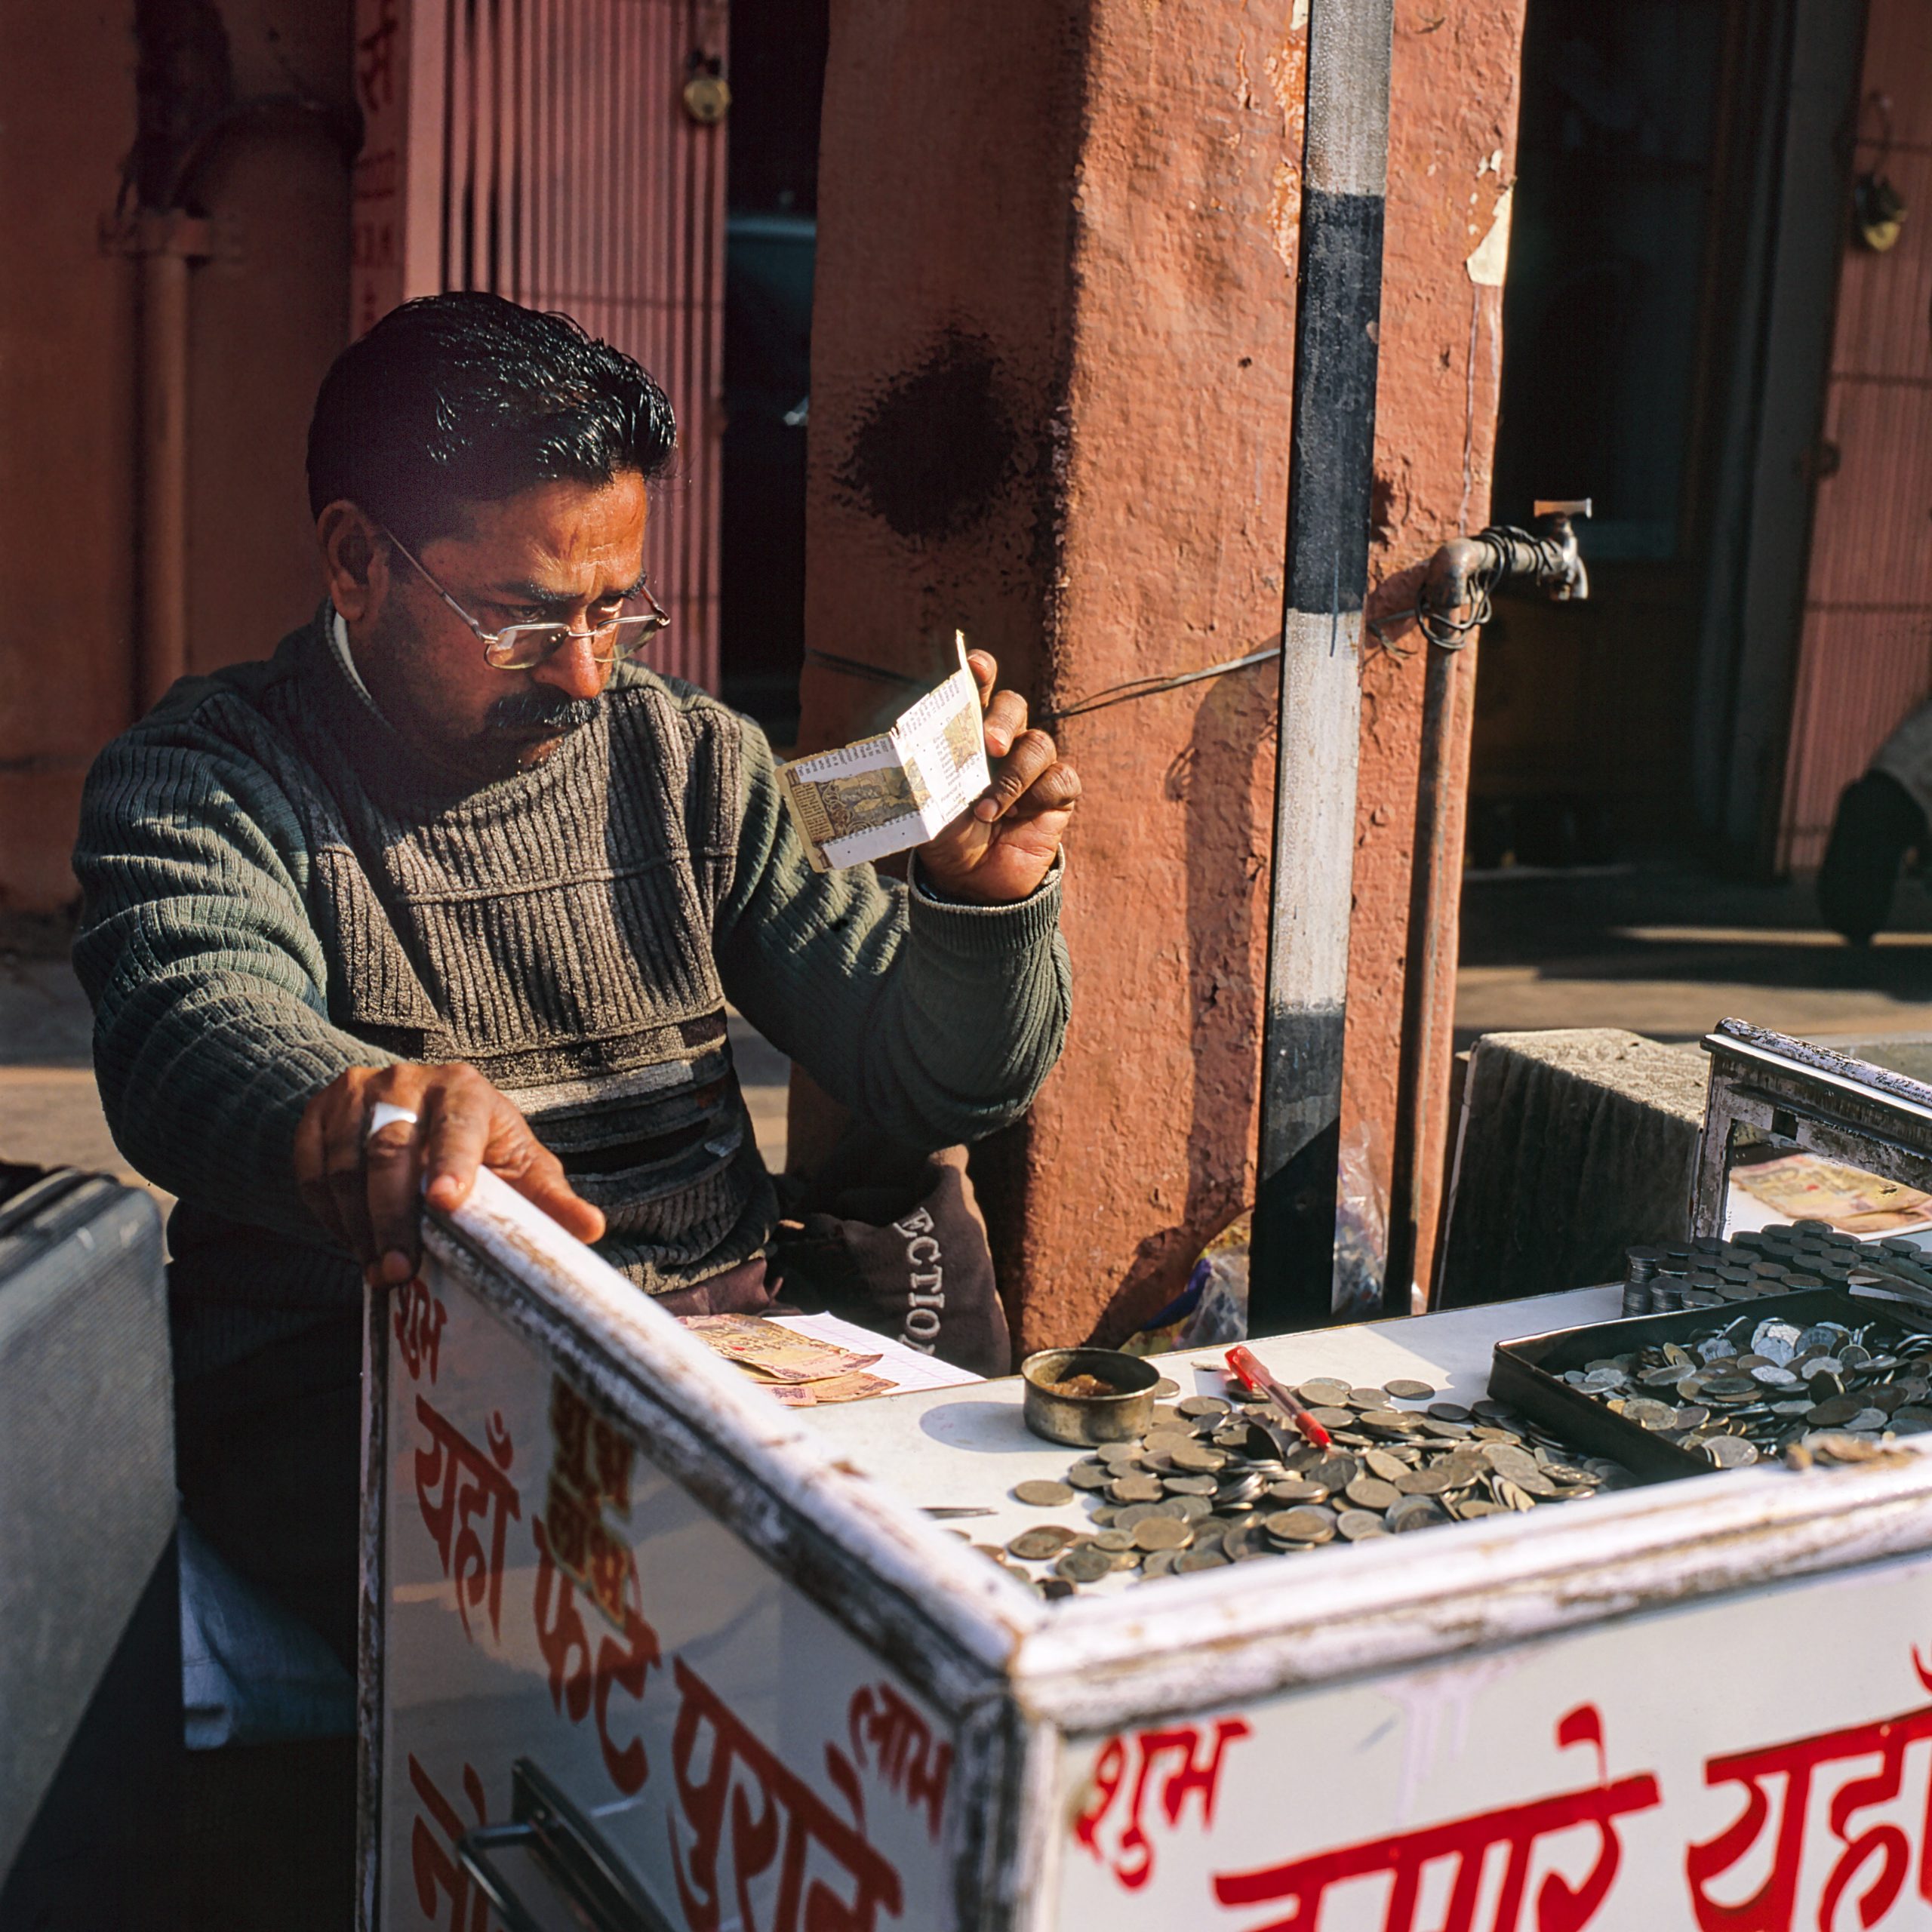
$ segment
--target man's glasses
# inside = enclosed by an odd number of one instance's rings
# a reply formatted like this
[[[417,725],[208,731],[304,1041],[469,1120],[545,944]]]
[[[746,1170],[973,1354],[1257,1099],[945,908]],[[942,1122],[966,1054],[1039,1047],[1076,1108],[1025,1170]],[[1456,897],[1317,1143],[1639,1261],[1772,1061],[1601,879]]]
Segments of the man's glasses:
[[[638,592],[650,608],[645,614],[617,616],[580,632],[558,622],[522,622],[490,632],[466,611],[415,555],[384,527],[383,534],[481,641],[486,661],[494,668],[507,670],[535,668],[571,641],[586,641],[594,661],[605,664],[635,657],[671,620],[646,588]]]

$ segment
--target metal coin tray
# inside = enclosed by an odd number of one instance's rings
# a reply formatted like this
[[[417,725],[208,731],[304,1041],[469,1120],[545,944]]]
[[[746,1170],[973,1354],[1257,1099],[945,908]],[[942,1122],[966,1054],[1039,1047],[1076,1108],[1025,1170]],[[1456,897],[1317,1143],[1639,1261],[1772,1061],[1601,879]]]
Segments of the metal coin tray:
[[[1854,1327],[1880,1320],[1916,1333],[1932,1331],[1932,1321],[1894,1300],[1832,1288],[1754,1298],[1747,1303],[1683,1309],[1500,1342],[1494,1347],[1489,1394],[1584,1451],[1617,1460],[1641,1481],[1651,1481],[1718,1472],[1711,1460],[1611,1411],[1603,1401],[1561,1380],[1562,1374],[1598,1359],[1670,1341],[1687,1346],[1690,1338],[1746,1315],[1754,1322],[1779,1318],[1803,1327],[1826,1321]]]

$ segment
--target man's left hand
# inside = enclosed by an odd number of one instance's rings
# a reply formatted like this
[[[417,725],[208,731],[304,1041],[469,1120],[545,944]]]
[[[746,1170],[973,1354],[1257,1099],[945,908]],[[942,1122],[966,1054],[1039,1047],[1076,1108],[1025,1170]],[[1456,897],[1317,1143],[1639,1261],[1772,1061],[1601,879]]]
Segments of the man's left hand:
[[[997,661],[987,652],[974,651],[967,658],[980,693],[986,749],[992,772],[992,783],[974,804],[915,853],[921,872],[935,888],[950,897],[982,904],[1015,903],[1036,890],[1050,870],[1081,792],[1080,780],[1072,767],[1060,759],[1051,736],[1029,725],[1026,701],[1017,691],[997,689]]]

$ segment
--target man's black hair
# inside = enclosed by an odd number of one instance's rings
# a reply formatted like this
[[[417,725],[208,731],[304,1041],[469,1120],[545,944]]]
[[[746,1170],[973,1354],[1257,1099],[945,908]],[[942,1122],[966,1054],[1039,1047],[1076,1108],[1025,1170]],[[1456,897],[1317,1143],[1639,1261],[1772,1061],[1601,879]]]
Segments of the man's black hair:
[[[628,470],[654,478],[668,468],[675,445],[675,420],[666,394],[637,362],[561,315],[533,310],[488,293],[457,292],[411,300],[390,312],[338,357],[321,383],[310,426],[306,466],[312,512],[346,498],[412,545],[460,528],[464,504],[499,501],[544,481],[568,478],[596,485]]]

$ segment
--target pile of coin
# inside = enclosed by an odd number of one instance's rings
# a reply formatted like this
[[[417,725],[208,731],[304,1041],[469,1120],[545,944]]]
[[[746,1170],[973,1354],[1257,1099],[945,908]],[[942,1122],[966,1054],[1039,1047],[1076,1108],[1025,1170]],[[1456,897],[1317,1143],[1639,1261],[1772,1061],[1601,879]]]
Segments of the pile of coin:
[[[1724,1469],[1746,1466],[1801,1444],[1837,1459],[1834,1436],[1868,1441],[1932,1431],[1932,1335],[1909,1331],[1878,1317],[1854,1327],[1828,1320],[1807,1326],[1746,1312],[1674,1340],[1599,1358],[1562,1373],[1561,1379],[1636,1425]]]
[[[1032,1480],[1015,1487],[1015,1500],[1044,1509],[1085,1503],[1085,1527],[1048,1523],[1022,1532],[1004,1546],[975,1546],[1023,1574],[1047,1596],[1061,1596],[1122,1571],[1140,1578],[1190,1573],[1265,1556],[1289,1555],[1586,1497],[1632,1481],[1621,1466],[1601,1458],[1573,1457],[1556,1438],[1493,1400],[1464,1406],[1438,1400],[1427,1384],[1399,1380],[1375,1388],[1318,1379],[1296,1392],[1334,1438],[1326,1451],[1307,1444],[1282,1423],[1264,1429],[1256,1417],[1275,1413],[1246,1392],[1187,1398],[1156,1409],[1153,1426],[1137,1441],[1103,1445],[1072,1465],[1063,1482]]]
[[[1706,1236],[1674,1247],[1635,1247],[1627,1251],[1623,1312],[1626,1317],[1749,1302],[1759,1297],[1826,1287],[1846,1288],[1854,1278],[1884,1281],[1889,1291],[1921,1307],[1932,1305],[1932,1254],[1903,1237],[1864,1243],[1821,1220],[1807,1220],[1738,1235],[1729,1241]]]

